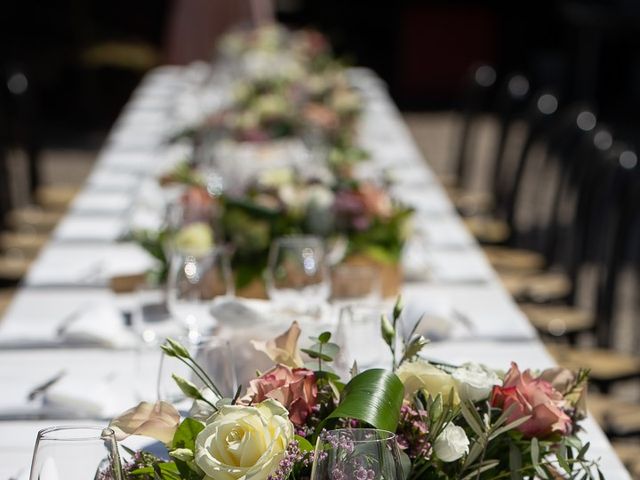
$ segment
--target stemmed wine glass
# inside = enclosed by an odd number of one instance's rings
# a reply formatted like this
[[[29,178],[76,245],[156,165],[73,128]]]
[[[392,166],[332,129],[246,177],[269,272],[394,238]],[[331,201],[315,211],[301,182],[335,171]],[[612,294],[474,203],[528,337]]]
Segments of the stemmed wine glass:
[[[301,235],[281,237],[277,239],[272,243],[269,254],[266,276],[267,291],[270,299],[280,306],[297,313],[316,314],[329,297],[331,289],[330,279],[323,242],[320,237]]]
[[[395,434],[383,430],[363,428],[364,429],[340,429],[323,432],[318,438],[315,450],[314,459],[311,475],[311,480],[382,479],[389,480],[399,480],[404,478],[400,455]]]
[[[168,279],[167,305],[171,314],[187,328],[189,338],[192,342],[196,343],[201,335],[215,327],[216,322],[211,313],[212,302],[216,297],[232,295],[234,292],[230,264],[226,250],[221,247],[216,247],[203,254],[197,255],[178,251],[173,254]]]
[[[35,445],[29,480],[84,480],[88,479],[103,480],[124,480],[123,472],[114,432],[111,428],[93,427],[74,427],[63,426],[47,428],[39,431]]]

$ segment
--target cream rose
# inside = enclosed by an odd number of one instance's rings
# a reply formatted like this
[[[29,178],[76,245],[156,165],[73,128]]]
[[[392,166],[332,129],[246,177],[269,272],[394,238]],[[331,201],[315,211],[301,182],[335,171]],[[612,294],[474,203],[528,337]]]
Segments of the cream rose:
[[[396,373],[404,385],[405,398],[408,398],[418,391],[423,390],[429,395],[434,396],[441,394],[444,401],[448,400],[451,391],[453,388],[453,405],[458,404],[460,400],[458,395],[456,383],[451,375],[423,360],[418,360],[411,362],[406,362],[402,364]]]
[[[279,402],[270,399],[253,406],[229,405],[224,406],[208,419],[206,427],[196,436],[195,461],[205,474],[205,480],[265,480],[277,467],[288,445],[294,436],[294,428],[288,417],[288,412]]]
[[[485,400],[490,396],[493,386],[502,383],[495,372],[481,365],[473,363],[467,363],[456,369],[451,375],[455,381],[459,395],[462,400],[474,402]]]
[[[203,222],[196,222],[188,225],[183,228],[176,234],[175,241],[176,247],[181,251],[188,254],[195,255],[204,254],[213,247],[214,243],[213,232],[210,226]]]
[[[445,462],[452,462],[457,460],[469,452],[469,440],[463,428],[457,426],[452,423],[448,423],[444,429],[437,438],[434,443],[433,447],[435,455],[441,460]]]

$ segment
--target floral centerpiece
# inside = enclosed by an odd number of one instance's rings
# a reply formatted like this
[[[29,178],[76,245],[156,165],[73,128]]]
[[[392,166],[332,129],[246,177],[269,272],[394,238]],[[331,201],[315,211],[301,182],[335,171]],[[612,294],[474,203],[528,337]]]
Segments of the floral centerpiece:
[[[177,480],[282,479],[309,478],[313,462],[325,455],[323,448],[314,452],[313,444],[323,445],[327,441],[344,442],[344,437],[332,433],[331,428],[356,429],[367,426],[395,433],[404,479],[445,479],[604,478],[594,462],[587,460],[588,444],[583,445],[577,435],[585,411],[586,373],[556,368],[540,372],[522,371],[514,362],[504,374],[477,364],[467,364],[457,367],[428,362],[418,355],[428,342],[415,334],[400,339],[397,328],[402,309],[397,302],[391,318],[381,317],[381,333],[392,353],[392,369],[372,369],[359,372],[356,364],[344,379],[331,369],[332,361],[341,353],[328,332],[319,335],[308,349],[298,349],[300,329],[295,322],[288,331],[268,342],[254,342],[254,346],[272,359],[275,366],[251,380],[245,392],[239,388],[233,398],[223,398],[216,387],[185,347],[170,339],[162,347],[166,355],[177,358],[192,368],[199,385],[173,375],[185,395],[195,400],[188,416],[182,420],[177,410],[168,403],[142,403],[110,422],[120,439],[130,434],[148,435],[164,443],[169,455],[163,459],[145,452],[135,452],[126,467],[128,478]],[[349,478],[339,464],[332,472],[332,479]],[[357,469],[367,480],[376,478],[373,469]],[[359,465],[367,465],[366,457]]]
[[[235,253],[232,262],[239,290],[259,278],[266,265],[268,251],[273,239],[281,236],[295,234],[310,234],[324,238],[332,246],[334,263],[345,261],[360,263],[374,263],[379,269],[393,272],[384,274],[383,290],[385,294],[396,294],[400,281],[399,264],[404,243],[408,235],[408,221],[412,211],[393,200],[382,186],[367,181],[349,180],[324,182],[316,178],[303,179],[290,170],[286,169],[264,175],[241,196],[223,196],[222,229],[227,240],[234,247]]]

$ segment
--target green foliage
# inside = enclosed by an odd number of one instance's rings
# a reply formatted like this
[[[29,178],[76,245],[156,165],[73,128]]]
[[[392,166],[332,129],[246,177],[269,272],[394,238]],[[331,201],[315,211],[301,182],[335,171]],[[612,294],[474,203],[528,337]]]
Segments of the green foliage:
[[[340,419],[355,419],[377,428],[394,432],[398,423],[404,393],[403,384],[395,374],[383,369],[372,369],[363,372],[353,378],[343,389],[340,403],[336,409],[318,426],[317,431],[321,430],[328,421]]]

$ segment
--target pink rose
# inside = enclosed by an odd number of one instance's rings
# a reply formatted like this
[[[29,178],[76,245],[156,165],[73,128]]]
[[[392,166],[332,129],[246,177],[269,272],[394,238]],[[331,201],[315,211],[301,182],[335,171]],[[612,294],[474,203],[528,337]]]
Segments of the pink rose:
[[[516,428],[528,438],[543,438],[555,433],[562,435],[570,433],[572,421],[562,409],[566,405],[563,397],[549,382],[540,378],[533,378],[530,371],[520,372],[516,363],[512,363],[511,368],[506,375],[502,387],[496,386],[492,390],[491,401],[492,406],[505,410],[512,408],[508,422],[512,422],[530,414],[531,418]]]
[[[297,426],[303,425],[317,402],[317,388],[315,375],[312,371],[304,368],[292,368],[279,364],[255,379],[251,380],[247,395],[240,401],[245,404],[258,403],[270,398],[278,401],[288,409],[290,420]]]

